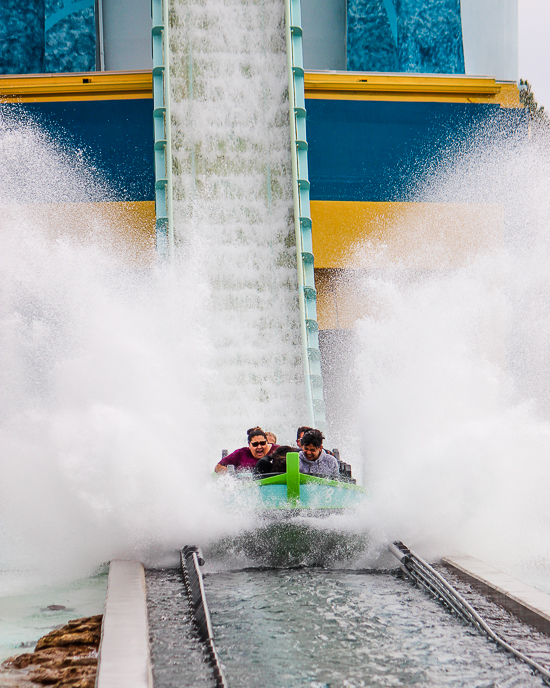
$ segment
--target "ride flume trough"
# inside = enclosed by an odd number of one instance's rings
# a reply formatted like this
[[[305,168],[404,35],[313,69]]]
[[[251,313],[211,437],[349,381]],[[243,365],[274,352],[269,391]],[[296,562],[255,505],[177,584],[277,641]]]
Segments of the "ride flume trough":
[[[301,0],[281,0],[281,9],[284,2],[284,35],[280,37],[286,42],[290,141],[290,172],[292,179],[293,213],[296,254],[297,283],[303,377],[305,385],[305,405],[309,426],[324,430],[326,419],[317,318],[317,292],[315,285],[307,142],[301,11]],[[177,132],[172,135],[170,74],[174,58],[170,49],[169,0],[152,0],[153,89],[154,105],[156,224],[156,243],[158,258],[162,263],[173,259],[178,238],[178,229],[174,224],[174,196],[172,174],[174,152],[172,148]],[[193,99],[194,70],[190,61],[188,74],[189,82],[189,100]],[[195,171],[196,165],[194,149],[190,154],[189,166]],[[241,202],[235,197],[235,204]]]

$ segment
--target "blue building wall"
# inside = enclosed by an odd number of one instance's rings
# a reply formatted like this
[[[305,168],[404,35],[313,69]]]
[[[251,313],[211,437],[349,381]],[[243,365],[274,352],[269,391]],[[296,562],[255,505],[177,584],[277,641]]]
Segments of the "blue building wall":
[[[100,200],[119,201],[153,201],[155,197],[154,189],[153,128],[153,99],[142,99],[58,101],[20,104],[0,104],[0,111],[16,111],[22,114],[26,113],[56,140],[63,142],[65,151],[70,155],[82,155],[96,174],[99,181],[103,181],[105,194]],[[50,198],[50,202],[68,202],[80,200],[81,193],[79,189],[74,189],[74,197],[67,196],[67,190],[62,186],[62,197]]]
[[[347,68],[351,71],[364,71],[465,74],[460,5],[460,0],[348,0],[347,43]]]
[[[507,128],[513,131],[520,129],[527,131],[526,111],[522,109],[503,109],[496,104],[414,102],[307,99],[307,113],[310,196],[312,201],[396,202],[419,201],[418,190],[425,176],[438,164],[445,161],[484,125],[494,124],[486,130],[490,136]],[[471,201],[476,199],[455,197],[452,201]]]

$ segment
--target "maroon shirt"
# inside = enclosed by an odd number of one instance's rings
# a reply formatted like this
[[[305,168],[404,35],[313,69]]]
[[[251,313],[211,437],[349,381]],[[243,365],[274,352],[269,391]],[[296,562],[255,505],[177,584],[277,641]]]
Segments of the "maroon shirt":
[[[219,464],[224,466],[233,465],[236,470],[240,470],[253,469],[258,460],[252,454],[248,446],[236,450],[221,460]],[[268,456],[274,452],[280,445],[272,444],[270,452],[265,456]]]

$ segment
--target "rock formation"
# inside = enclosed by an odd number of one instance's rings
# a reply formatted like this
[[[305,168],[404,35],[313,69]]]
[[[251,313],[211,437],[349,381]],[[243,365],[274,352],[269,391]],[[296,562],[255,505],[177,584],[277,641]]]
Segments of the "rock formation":
[[[36,684],[51,686],[53,688],[94,688],[95,684],[101,631],[102,615],[73,620],[64,626],[51,632],[39,639],[33,652],[11,657],[3,662],[4,677],[8,679],[6,685],[29,686]]]

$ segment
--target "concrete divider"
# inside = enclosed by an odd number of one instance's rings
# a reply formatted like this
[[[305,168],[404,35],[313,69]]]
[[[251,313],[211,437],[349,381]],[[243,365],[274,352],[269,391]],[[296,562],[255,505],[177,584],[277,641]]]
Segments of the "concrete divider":
[[[450,567],[462,578],[470,583],[488,597],[517,616],[522,620],[550,636],[550,596],[471,556],[449,556],[442,559],[443,564]]]
[[[110,564],[107,595],[106,599],[99,656],[99,662],[96,688],[153,688],[151,669],[147,615],[145,576],[143,566],[140,562],[134,561],[114,560]]]

